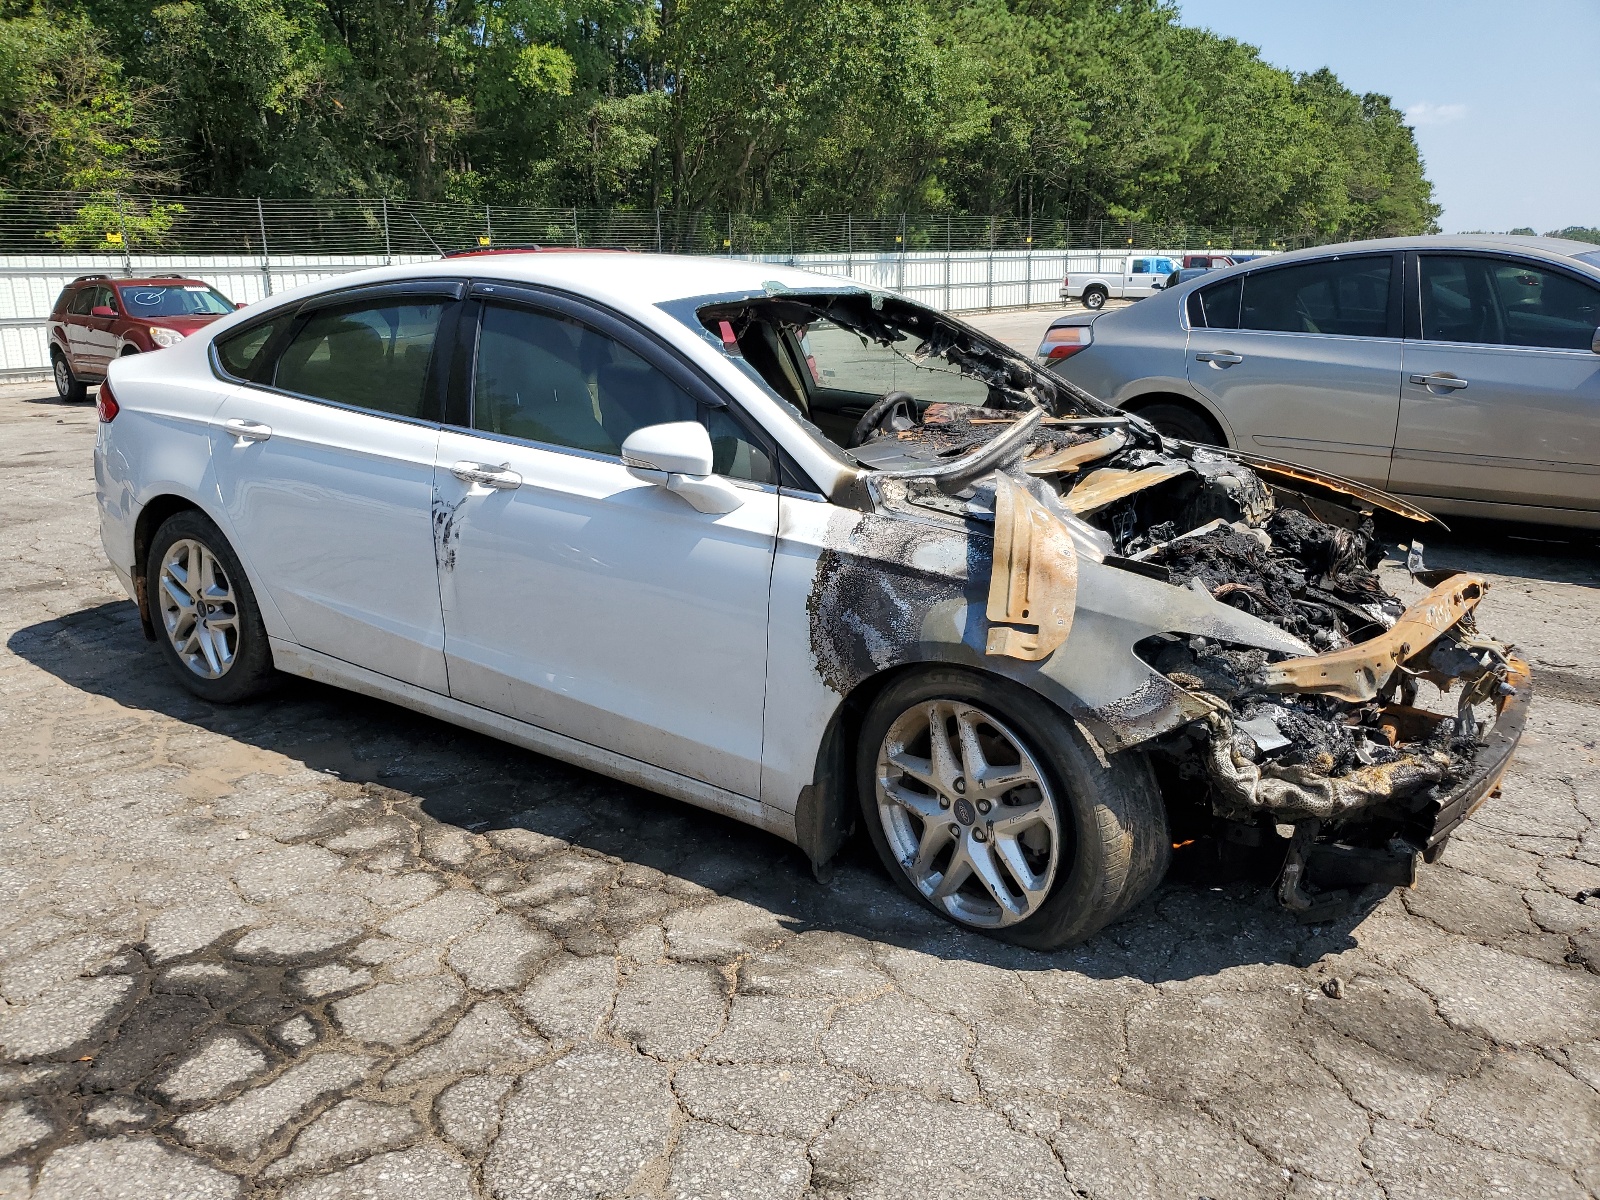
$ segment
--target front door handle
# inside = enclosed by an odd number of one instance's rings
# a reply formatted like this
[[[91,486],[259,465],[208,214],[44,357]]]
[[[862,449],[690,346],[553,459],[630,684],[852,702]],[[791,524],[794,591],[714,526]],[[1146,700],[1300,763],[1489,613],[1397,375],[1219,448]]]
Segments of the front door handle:
[[[1409,380],[1412,384],[1421,385],[1433,388],[1443,388],[1449,390],[1460,390],[1468,387],[1468,381],[1448,374],[1436,373],[1430,375],[1414,374],[1410,375]]]
[[[263,423],[237,418],[224,421],[224,429],[242,442],[258,442],[267,440],[272,436],[273,428]]]
[[[500,490],[511,490],[520,487],[522,483],[522,477],[516,472],[509,470],[505,465],[497,466],[460,460],[452,466],[451,472],[457,479],[470,484],[477,484]]]
[[[1216,366],[1228,366],[1243,362],[1243,356],[1227,352],[1202,352],[1195,355],[1197,361],[1211,363]]]

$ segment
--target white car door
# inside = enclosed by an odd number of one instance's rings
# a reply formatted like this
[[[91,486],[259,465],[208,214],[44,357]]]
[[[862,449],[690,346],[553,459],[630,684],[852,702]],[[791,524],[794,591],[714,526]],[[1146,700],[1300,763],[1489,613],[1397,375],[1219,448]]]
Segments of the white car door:
[[[431,526],[434,465],[443,385],[431,365],[440,324],[462,284],[439,281],[321,298],[317,310],[282,319],[290,328],[274,330],[272,360],[233,387],[212,422],[213,462],[230,539],[258,584],[268,591],[297,643],[311,649],[441,694],[448,690],[443,657],[443,629]],[[219,359],[227,366],[231,339],[218,344]]]
[[[620,322],[582,306],[497,285],[480,309],[468,410],[440,435],[436,476],[440,578],[451,694],[456,698],[752,798],[759,796],[769,593],[778,517],[776,474],[762,436],[752,432],[676,358]],[[739,484],[744,504],[726,515],[699,512],[678,495],[630,475],[617,451],[628,434],[644,426],[699,418],[711,431],[718,473]]]

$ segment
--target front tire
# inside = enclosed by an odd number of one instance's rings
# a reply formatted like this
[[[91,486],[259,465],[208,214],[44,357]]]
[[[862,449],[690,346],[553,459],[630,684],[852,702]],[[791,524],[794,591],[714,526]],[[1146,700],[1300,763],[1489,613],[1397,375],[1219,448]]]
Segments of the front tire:
[[[87,385],[82,381],[77,379],[63,353],[58,350],[51,350],[52,377],[58,394],[63,400],[78,402],[85,400],[87,395]]]
[[[890,685],[868,709],[857,750],[858,789],[868,833],[886,868],[905,893],[959,925],[1034,949],[1051,950],[1081,942],[1137,904],[1159,883],[1171,858],[1165,808],[1147,759],[1135,751],[1103,759],[1071,719],[1033,692],[1014,683],[961,668],[939,667],[919,671]]]
[[[1090,310],[1099,310],[1104,306],[1108,298],[1108,293],[1105,288],[1096,285],[1085,290],[1082,299],[1083,306]]]
[[[146,566],[146,580],[162,653],[180,681],[193,694],[213,703],[238,703],[266,693],[276,681],[268,639],[253,592],[239,560],[219,528],[207,516],[193,509],[177,513],[161,525],[151,543]]]

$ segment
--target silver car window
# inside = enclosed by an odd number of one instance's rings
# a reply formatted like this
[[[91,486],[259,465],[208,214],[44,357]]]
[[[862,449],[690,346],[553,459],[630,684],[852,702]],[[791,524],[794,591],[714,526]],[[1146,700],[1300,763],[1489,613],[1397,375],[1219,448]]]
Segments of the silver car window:
[[[1244,278],[1239,328],[1255,330],[1368,337],[1388,336],[1392,255],[1320,260],[1257,271]]]
[[[1600,321],[1600,289],[1567,275],[1519,260],[1472,256],[1423,255],[1420,264],[1422,334],[1426,340],[1559,349],[1589,350]]]
[[[391,301],[376,305],[343,307],[320,311],[307,320],[277,360],[275,386],[297,394],[389,414],[413,418],[435,418],[435,413],[425,413],[424,385],[443,303],[408,304]]]

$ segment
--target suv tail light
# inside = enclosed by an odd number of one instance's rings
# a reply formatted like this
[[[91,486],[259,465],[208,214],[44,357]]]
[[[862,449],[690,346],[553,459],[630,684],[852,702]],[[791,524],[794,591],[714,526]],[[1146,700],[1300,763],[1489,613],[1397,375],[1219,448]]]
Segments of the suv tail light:
[[[112,392],[108,382],[100,384],[97,393],[96,406],[99,420],[103,423],[109,423],[115,418],[121,409]]]
[[[1046,332],[1037,353],[1038,358],[1047,361],[1057,361],[1071,356],[1092,345],[1092,327],[1088,325],[1052,326]]]

